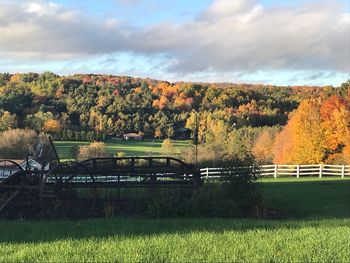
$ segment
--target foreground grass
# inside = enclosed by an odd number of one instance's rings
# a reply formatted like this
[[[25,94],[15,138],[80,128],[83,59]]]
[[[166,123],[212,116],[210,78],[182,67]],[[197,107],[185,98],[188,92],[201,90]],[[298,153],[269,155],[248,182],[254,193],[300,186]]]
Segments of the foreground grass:
[[[201,262],[205,261],[226,262],[238,261],[261,262],[273,261],[280,262],[286,261],[323,262],[350,262],[350,219],[290,221],[271,221],[247,219],[243,220],[221,219],[174,219],[152,220],[122,219],[106,219],[104,220],[91,220],[64,222],[0,222],[1,227],[0,246],[0,262],[7,262],[61,261],[68,262],[86,261],[161,262]]]
[[[119,218],[72,221],[32,222],[0,221],[0,262],[76,262],[81,261],[110,262],[234,262],[240,261],[254,262],[350,262],[350,180],[306,178],[294,179],[263,179],[261,186],[268,206],[287,212],[290,216],[290,220],[228,219],[201,219],[197,218],[148,220],[144,219]]]
[[[118,152],[124,152],[128,156],[156,156],[162,154],[161,147],[163,140],[156,140],[144,139],[146,140],[138,141],[112,140],[108,140],[105,142],[108,153],[112,155]],[[61,159],[73,159],[72,150],[73,146],[79,146],[88,145],[89,142],[63,141],[55,141],[55,145],[57,149],[59,155]],[[189,142],[185,140],[174,140],[172,141],[176,151],[180,152],[181,149],[189,146]]]

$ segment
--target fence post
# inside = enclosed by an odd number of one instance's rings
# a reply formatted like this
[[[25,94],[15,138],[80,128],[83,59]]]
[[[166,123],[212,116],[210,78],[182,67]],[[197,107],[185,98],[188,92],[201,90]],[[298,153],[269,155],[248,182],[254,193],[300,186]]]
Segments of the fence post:
[[[208,179],[209,175],[209,167],[207,167],[206,170],[206,176]]]
[[[345,174],[345,165],[342,165],[341,179],[342,178],[344,178]]]
[[[323,164],[320,164],[319,177],[320,178],[322,178],[323,166]]]
[[[297,168],[297,178],[301,177],[300,176],[300,166],[298,163]]]
[[[277,178],[278,170],[278,166],[279,165],[275,164],[274,171],[274,178]]]

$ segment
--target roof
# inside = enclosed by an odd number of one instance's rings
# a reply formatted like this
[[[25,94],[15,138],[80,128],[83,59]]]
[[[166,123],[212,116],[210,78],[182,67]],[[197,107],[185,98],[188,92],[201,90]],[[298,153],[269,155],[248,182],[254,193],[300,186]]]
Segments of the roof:
[[[29,164],[34,162],[35,164],[40,165],[41,165],[37,160],[33,159],[29,158],[31,159],[28,159],[28,162]],[[25,160],[20,164],[22,167],[27,165],[27,160]]]
[[[125,137],[142,137],[142,135],[135,133],[128,133],[123,135]]]
[[[3,167],[10,167],[14,165],[13,163],[9,162],[2,162],[0,166]],[[26,161],[24,160],[18,160],[14,159],[12,160],[13,159],[7,161],[11,161],[19,165],[20,165],[24,162]]]

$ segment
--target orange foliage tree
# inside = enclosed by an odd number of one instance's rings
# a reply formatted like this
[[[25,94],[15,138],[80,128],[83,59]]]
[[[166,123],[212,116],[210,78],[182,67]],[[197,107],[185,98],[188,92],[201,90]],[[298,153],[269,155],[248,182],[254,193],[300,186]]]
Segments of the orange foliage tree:
[[[153,87],[152,92],[154,94],[160,97],[158,98],[160,99],[155,99],[152,104],[153,107],[157,109],[161,110],[165,108],[171,109],[172,108],[182,110],[189,110],[192,108],[193,98],[187,98],[183,92],[180,92],[181,88],[181,84],[176,84],[172,85],[168,83],[164,82],[160,82],[157,86]]]
[[[50,119],[46,121],[43,127],[43,129],[45,132],[49,132],[56,133],[60,132],[61,128],[60,122],[58,120]]]
[[[350,145],[349,139],[350,135],[350,117],[349,102],[337,95],[334,95],[324,100],[309,99],[302,102],[280,134],[277,136],[274,148],[274,163],[306,164],[317,163],[334,163],[349,162],[347,155]]]
[[[276,132],[272,130],[264,130],[260,135],[255,143],[254,147],[253,148],[253,153],[257,161],[261,163],[271,163],[274,157],[273,150],[274,141],[275,141]]]

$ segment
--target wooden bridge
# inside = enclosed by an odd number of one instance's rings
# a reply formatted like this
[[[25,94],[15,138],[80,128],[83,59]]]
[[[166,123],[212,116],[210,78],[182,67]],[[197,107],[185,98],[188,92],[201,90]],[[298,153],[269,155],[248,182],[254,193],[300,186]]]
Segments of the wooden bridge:
[[[120,200],[124,198],[121,194],[121,189],[140,188],[148,188],[152,189],[163,188],[180,188],[195,189],[201,186],[201,176],[199,170],[193,165],[184,163],[183,161],[169,157],[116,157],[112,158],[94,158],[78,162],[56,162],[49,171],[41,170],[25,170],[16,163],[10,160],[0,160],[0,213],[11,206],[20,197],[31,201],[35,207],[41,206],[47,209],[58,202],[68,204],[72,207],[85,207],[97,202],[97,200]]]

